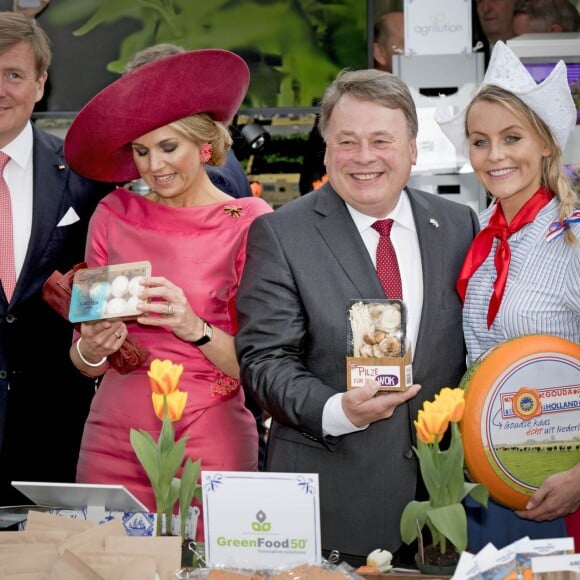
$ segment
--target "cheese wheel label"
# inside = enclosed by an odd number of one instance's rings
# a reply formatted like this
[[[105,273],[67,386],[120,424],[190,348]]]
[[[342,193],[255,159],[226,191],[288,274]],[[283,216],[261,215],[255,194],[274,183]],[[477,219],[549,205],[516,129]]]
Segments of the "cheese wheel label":
[[[523,420],[530,419],[541,414],[542,413],[541,400],[540,394],[536,390],[525,388],[521,388],[513,398],[512,406],[513,412],[517,417]]]
[[[508,341],[492,349],[477,362],[477,366],[466,379],[466,411],[461,427],[465,437],[465,455],[467,468],[476,481],[486,484],[493,498],[513,508],[523,508],[527,499],[549,475],[568,469],[580,461],[580,346],[562,339],[537,335]]]

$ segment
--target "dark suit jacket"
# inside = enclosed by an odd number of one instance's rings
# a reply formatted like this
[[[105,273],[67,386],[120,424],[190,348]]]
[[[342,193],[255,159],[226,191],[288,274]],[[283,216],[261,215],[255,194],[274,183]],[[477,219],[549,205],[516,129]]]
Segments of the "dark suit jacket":
[[[321,509],[322,549],[363,556],[378,547],[395,551],[400,547],[399,522],[404,505],[416,495],[417,463],[412,450],[414,439],[413,419],[425,399],[431,399],[442,386],[456,386],[465,371],[465,349],[461,324],[462,306],[454,285],[467,250],[478,229],[477,214],[468,206],[444,200],[431,193],[409,190],[422,258],[424,299],[418,342],[414,346],[413,379],[423,387],[417,398],[397,409],[392,418],[371,424],[366,430],[339,437],[322,437],[322,411],[329,397],[346,389],[347,311],[349,299],[384,299],[384,294],[370,257],[343,201],[328,184],[254,221],[249,233],[246,265],[237,298],[240,328],[235,340],[244,383],[273,417],[267,456],[268,471],[319,473]]]
[[[221,190],[235,198],[246,197],[252,197],[252,192],[248,178],[243,168],[233,150],[229,149],[227,152],[225,163],[220,166],[205,165],[206,170],[213,184]]]
[[[114,186],[91,182],[73,173],[65,162],[61,139],[43,132],[33,125],[33,213],[31,235],[25,260],[10,305],[0,287],[0,504],[6,505],[25,498],[12,490],[9,481],[19,479],[46,481],[74,481],[76,465],[82,430],[94,389],[94,381],[83,377],[70,362],[68,353],[72,339],[72,325],[55,313],[42,299],[42,285],[54,270],[65,272],[75,264],[83,261],[88,221],[97,203]],[[80,220],[69,225],[57,226],[69,209],[73,208]]]

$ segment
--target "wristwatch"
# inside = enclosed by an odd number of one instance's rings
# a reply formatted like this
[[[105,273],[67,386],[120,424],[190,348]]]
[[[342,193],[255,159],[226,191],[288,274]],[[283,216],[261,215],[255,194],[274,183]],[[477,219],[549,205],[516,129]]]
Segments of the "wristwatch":
[[[207,343],[211,340],[213,333],[213,329],[211,325],[205,320],[201,319],[203,323],[203,333],[201,337],[197,340],[190,342],[196,346],[201,346]]]

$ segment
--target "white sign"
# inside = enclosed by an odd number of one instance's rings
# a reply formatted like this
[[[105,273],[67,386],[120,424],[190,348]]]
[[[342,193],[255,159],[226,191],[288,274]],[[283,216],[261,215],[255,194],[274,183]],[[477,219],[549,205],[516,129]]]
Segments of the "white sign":
[[[472,53],[471,0],[405,0],[404,9],[404,42],[406,55],[432,55]]]
[[[321,564],[321,554],[319,494],[318,474],[202,471],[204,534],[207,565],[257,569],[290,567],[300,564]]]

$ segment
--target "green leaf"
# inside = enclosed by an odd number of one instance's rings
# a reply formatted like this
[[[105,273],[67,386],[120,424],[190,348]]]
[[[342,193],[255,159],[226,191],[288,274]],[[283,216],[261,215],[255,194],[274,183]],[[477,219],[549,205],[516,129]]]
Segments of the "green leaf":
[[[173,513],[175,505],[179,497],[180,491],[180,484],[181,482],[179,478],[173,478],[170,483],[168,489],[167,506],[167,510]]]
[[[196,491],[201,490],[201,487],[198,483],[198,481],[201,469],[201,460],[192,461],[190,457],[186,461],[182,474],[181,480],[180,499],[180,507],[188,509],[196,495]]]
[[[463,470],[464,462],[463,446],[460,431],[457,423],[451,423],[451,442],[449,448],[443,453],[444,459],[440,468],[442,475],[441,485],[445,488],[446,500],[442,505],[454,504],[461,501],[464,496],[464,486],[465,478]]]
[[[482,484],[473,483],[465,482],[464,485],[465,489],[464,493],[464,497],[469,494],[472,498],[483,506],[487,508],[488,505],[489,493],[488,489]]]
[[[428,517],[435,529],[455,546],[458,552],[464,551],[467,545],[467,520],[464,507],[461,503],[456,503],[451,505],[439,507],[428,511]]]
[[[441,475],[438,470],[434,460],[434,446],[418,441],[417,447],[414,449],[419,461],[420,470],[426,488],[432,501],[436,501],[439,493],[442,488],[440,478],[441,480]]]
[[[144,469],[151,483],[154,493],[159,492],[159,479],[160,473],[158,460],[157,445],[149,433],[143,430],[137,431],[131,428],[130,435],[130,441],[136,455]]]
[[[423,528],[427,519],[427,514],[431,506],[428,500],[420,502],[413,500],[407,504],[401,516],[400,525],[400,531],[402,540],[407,544],[410,544],[418,535],[418,530]]]
[[[163,420],[162,428],[160,433],[158,445],[162,456],[165,454],[173,447],[175,435],[173,425],[170,419],[166,415]]]
[[[201,460],[199,459],[194,462],[188,457],[182,472],[179,501],[180,508],[179,508],[181,519],[181,538],[185,539],[185,524],[189,513],[189,509],[198,489],[201,493],[201,487],[198,483],[198,479],[201,471]]]
[[[85,24],[72,33],[76,36],[81,36],[86,34],[98,26],[119,18],[130,15],[138,16],[138,12],[135,8],[134,0],[101,0],[101,1],[96,11]]]
[[[170,477],[168,477],[168,481],[173,479],[181,466],[182,466],[185,453],[185,446],[186,442],[184,438],[177,442],[169,449],[164,458],[164,464],[163,462],[164,469]]]
[[[46,11],[43,15],[51,24],[68,26],[73,24],[80,20],[86,20],[95,10],[95,0],[61,0],[50,7],[50,10]]]
[[[106,67],[109,72],[122,74],[129,59],[135,54],[141,50],[156,43],[155,38],[156,29],[155,22],[151,21],[145,21],[142,29],[133,33],[127,35],[120,43],[120,55],[118,59],[108,63]]]
[[[164,22],[169,28],[174,37],[180,37],[183,33],[183,22],[176,13],[172,2],[167,2],[156,0],[136,0],[142,7],[144,16],[149,11],[157,15],[160,22]]]

